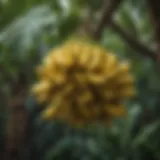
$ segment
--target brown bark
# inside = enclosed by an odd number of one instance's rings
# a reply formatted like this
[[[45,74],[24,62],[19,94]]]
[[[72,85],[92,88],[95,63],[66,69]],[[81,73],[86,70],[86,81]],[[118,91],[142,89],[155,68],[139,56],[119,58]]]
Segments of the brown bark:
[[[9,104],[9,116],[7,129],[6,146],[6,151],[5,160],[19,160],[23,159],[21,158],[23,151],[25,140],[25,135],[27,131],[26,130],[28,114],[26,110],[24,108],[22,104],[23,103],[19,101],[19,102],[15,100],[15,103],[13,99],[11,102],[11,104]]]
[[[26,89],[27,84],[23,82],[25,81],[19,81],[18,83],[14,84],[12,84],[12,93],[8,101],[8,112],[7,131],[5,139],[6,141],[5,147],[4,160],[20,160],[24,159],[22,157],[24,153],[26,139],[26,135],[28,127],[28,113],[24,106],[25,101],[26,97],[27,90]]]
[[[112,17],[115,12],[119,6],[121,4],[122,0],[104,0],[104,3],[101,5],[103,5],[102,7],[104,8],[102,12],[102,15],[98,24],[96,28],[94,34],[93,32],[93,37],[97,40],[99,40],[101,37],[106,26],[106,24],[109,24],[111,19],[112,19]]]

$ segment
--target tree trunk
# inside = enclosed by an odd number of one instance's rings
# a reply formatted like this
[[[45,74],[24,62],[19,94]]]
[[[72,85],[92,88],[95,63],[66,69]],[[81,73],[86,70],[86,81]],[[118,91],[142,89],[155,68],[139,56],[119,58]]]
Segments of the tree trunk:
[[[7,132],[6,143],[6,147],[5,160],[22,160],[23,151],[24,147],[26,134],[27,130],[28,114],[23,105],[24,102],[19,95],[16,97],[14,97],[10,102],[8,106],[8,113]],[[18,99],[16,98],[18,97]]]
[[[157,52],[160,56],[160,1],[158,0],[146,0],[147,2],[147,4],[148,6],[151,19],[151,21],[152,21],[155,33],[155,37],[157,44]]]
[[[24,155],[25,144],[26,140],[26,136],[28,129],[28,113],[24,106],[26,98],[27,92],[27,86],[28,86],[26,82],[25,76],[21,76],[22,79],[15,83],[14,83],[11,85],[12,89],[12,93],[8,101],[8,118],[6,132],[5,147],[4,160],[22,160]]]

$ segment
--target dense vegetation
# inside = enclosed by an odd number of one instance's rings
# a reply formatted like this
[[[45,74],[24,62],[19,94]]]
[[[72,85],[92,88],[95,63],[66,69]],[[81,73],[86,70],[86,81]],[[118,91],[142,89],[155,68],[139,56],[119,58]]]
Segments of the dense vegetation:
[[[114,6],[114,0],[99,1],[93,0],[20,0],[7,0],[0,0],[0,103],[0,159],[9,160],[35,160],[33,159],[46,160],[75,159],[88,160],[160,160],[160,106],[160,88],[159,53],[158,49],[160,35],[155,26],[160,23],[154,14],[153,10],[155,4],[152,5],[151,0],[126,0],[122,1],[118,0]],[[126,102],[128,111],[127,117],[115,120],[109,127],[103,126],[97,126],[81,129],[73,128],[64,123],[43,121],[40,117],[43,108],[39,106],[35,100],[30,94],[30,88],[35,81],[35,76],[34,67],[39,64],[47,52],[61,43],[69,37],[81,33],[83,30],[93,36],[93,38],[106,48],[111,50],[121,58],[129,60],[133,66],[132,70],[136,79],[136,87],[137,93],[135,98]]]

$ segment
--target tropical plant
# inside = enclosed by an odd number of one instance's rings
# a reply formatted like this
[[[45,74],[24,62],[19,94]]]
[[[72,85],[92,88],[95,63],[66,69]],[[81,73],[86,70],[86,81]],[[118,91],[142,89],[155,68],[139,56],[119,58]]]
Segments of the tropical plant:
[[[42,160],[80,159],[97,160],[116,160],[120,159],[127,160],[144,160],[142,159],[156,160],[160,160],[160,140],[159,136],[160,130],[159,107],[160,103],[159,98],[160,92],[159,81],[160,83],[159,68],[159,55],[156,47],[159,42],[157,37],[160,36],[155,28],[160,21],[155,18],[155,11],[158,16],[158,10],[155,6],[159,6],[158,2],[151,2],[151,0],[144,0],[140,1],[136,0],[111,0],[101,1],[91,0],[53,0],[55,1],[47,0],[26,0],[22,1],[16,0],[0,0],[0,83],[1,85],[0,92],[0,156],[5,160],[9,160],[13,159],[20,160],[26,159],[27,160],[37,159]],[[125,102],[127,107],[128,113],[126,117],[122,118],[116,118],[109,126],[101,125],[90,126],[86,128],[75,128],[63,122],[53,121],[46,121],[41,118],[43,112],[43,108],[30,93],[31,86],[37,81],[34,68],[39,64],[50,50],[54,49],[70,37],[86,34],[86,32],[95,40],[105,48],[111,51],[122,60],[127,59],[132,65],[132,71],[136,80],[135,84],[137,92],[135,98]]]

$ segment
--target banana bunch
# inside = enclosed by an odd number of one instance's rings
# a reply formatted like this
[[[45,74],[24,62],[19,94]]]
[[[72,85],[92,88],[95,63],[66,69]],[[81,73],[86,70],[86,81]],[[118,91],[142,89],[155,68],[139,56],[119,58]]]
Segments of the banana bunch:
[[[37,75],[39,82],[33,86],[32,90],[38,102],[46,104],[43,114],[43,118],[50,120],[58,119],[66,122],[72,125],[77,126],[82,126],[86,124],[97,123],[101,123],[108,124],[112,119],[114,117],[124,116],[126,113],[126,109],[123,102],[128,98],[135,95],[134,78],[130,72],[130,64],[126,62],[122,62],[112,53],[106,50],[101,46],[84,41],[79,40],[71,40],[58,47],[54,49],[44,58],[42,63],[37,69]]]

